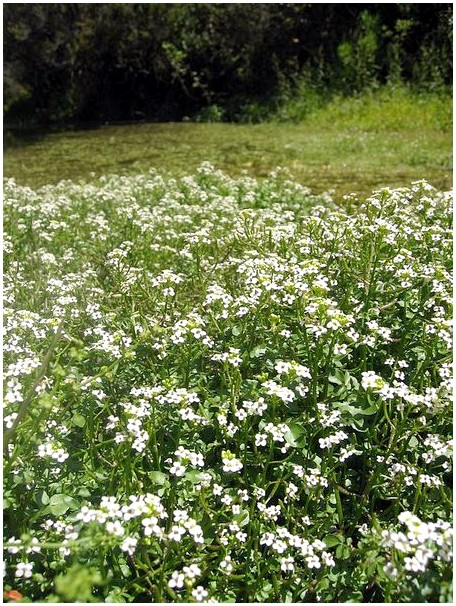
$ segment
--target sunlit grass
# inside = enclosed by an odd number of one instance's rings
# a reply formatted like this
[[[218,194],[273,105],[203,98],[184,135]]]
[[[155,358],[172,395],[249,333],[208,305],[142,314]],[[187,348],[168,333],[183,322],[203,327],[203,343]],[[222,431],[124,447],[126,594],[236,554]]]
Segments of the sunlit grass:
[[[258,125],[177,123],[106,126],[91,130],[53,134],[29,144],[6,149],[4,156],[4,176],[14,176],[19,184],[37,186],[65,179],[86,179],[108,173],[133,174],[155,167],[162,172],[180,174],[194,170],[203,161],[208,161],[236,177],[244,171],[255,177],[264,177],[276,166],[287,167],[295,179],[317,192],[334,189],[336,198],[354,191],[365,195],[378,186],[403,186],[423,176],[436,187],[449,188],[452,182],[452,151],[451,98],[438,96],[418,96],[402,91],[393,92],[387,90],[353,99],[338,99],[309,115],[301,123],[283,122],[263,123]],[[297,101],[290,107],[288,116],[284,113],[282,119],[297,118]]]

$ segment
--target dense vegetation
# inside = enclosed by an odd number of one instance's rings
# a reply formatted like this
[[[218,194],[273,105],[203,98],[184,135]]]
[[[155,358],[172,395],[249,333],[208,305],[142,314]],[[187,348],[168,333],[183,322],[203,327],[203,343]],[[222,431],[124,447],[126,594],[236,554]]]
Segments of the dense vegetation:
[[[106,176],[88,185],[64,182],[34,191],[9,181],[5,185],[5,469],[6,598],[38,601],[163,602],[241,601],[262,602],[451,602],[452,519],[451,484],[452,422],[451,320],[452,196],[421,181],[397,190],[383,188],[364,200],[346,200],[344,209],[278,173],[260,181],[245,177],[234,180],[205,164],[192,176],[165,179],[155,171],[132,177]]]
[[[9,144],[4,160],[4,598],[5,602],[452,602],[452,237],[451,146],[452,6],[448,4],[71,4],[4,4],[4,108]],[[95,128],[42,135],[41,131],[91,122]],[[152,121],[133,125],[102,125],[115,120]]]
[[[452,4],[235,4],[100,4],[96,3],[50,4],[19,4],[4,5],[4,99],[7,124],[39,124],[44,126],[83,122],[144,119],[179,120],[186,116],[202,120],[260,120],[269,116],[286,100],[298,94],[302,106],[309,108],[334,93],[351,94],[387,83],[409,83],[421,89],[442,89],[452,83]]]

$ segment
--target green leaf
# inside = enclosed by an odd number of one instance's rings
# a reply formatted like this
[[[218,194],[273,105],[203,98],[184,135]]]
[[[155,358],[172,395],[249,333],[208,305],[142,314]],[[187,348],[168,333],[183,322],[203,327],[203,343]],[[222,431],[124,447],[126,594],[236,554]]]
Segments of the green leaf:
[[[338,377],[335,375],[329,375],[328,380],[328,381],[337,385],[343,385],[343,381]],[[338,374],[339,374],[337,371],[335,372]]]
[[[52,515],[59,516],[64,514],[70,509],[77,509],[79,505],[76,499],[67,495],[59,493],[52,496],[49,501],[50,508]]]
[[[238,336],[242,334],[243,330],[244,329],[240,326],[234,326],[232,329],[232,333],[234,336]]]
[[[372,404],[372,405],[365,409],[363,409],[361,410],[361,414],[367,416],[374,414],[378,411],[378,406],[377,406],[374,404]]]
[[[259,345],[257,346],[251,350],[250,355],[249,353],[250,358],[256,358],[264,356],[265,352],[266,354],[266,348],[263,346]]]
[[[330,582],[328,578],[324,577],[319,582],[317,586],[318,590],[320,591],[328,589]]]
[[[294,423],[289,426],[289,431],[286,432],[284,436],[285,440],[290,446],[294,447],[299,446],[299,439],[304,433],[304,429],[299,423]]]
[[[83,428],[85,425],[86,421],[85,417],[79,414],[75,414],[72,418],[72,422],[74,426],[81,428]]]
[[[196,484],[200,482],[201,478],[201,474],[202,473],[197,470],[190,470],[184,474],[184,477],[194,484]]]
[[[222,599],[220,599],[221,602],[230,603],[236,603],[237,601],[236,595],[232,592],[228,592],[221,596]]]
[[[73,603],[76,602],[91,602],[95,601],[92,591],[93,585],[102,585],[102,577],[98,571],[94,571],[86,567],[79,564],[75,564],[55,578],[55,588],[57,593],[64,601]]]
[[[343,537],[339,535],[329,535],[323,538],[323,540],[326,545],[327,548],[333,547],[343,542]]]
[[[415,448],[419,443],[417,438],[415,437],[417,436],[412,436],[409,441],[409,448]]]
[[[152,471],[148,473],[148,475],[153,484],[157,485],[162,486],[166,484],[168,480],[168,476],[164,473],[159,471]]]
[[[48,495],[44,490],[41,490],[36,494],[35,499],[38,505],[40,505],[45,506],[49,504],[50,500],[49,496]]]
[[[351,555],[351,551],[350,549],[347,545],[341,544],[336,548],[336,558],[341,560],[348,559]]]
[[[233,520],[238,523],[238,524],[241,528],[245,526],[249,523],[250,519],[249,509],[242,509],[240,513],[234,516],[233,515]]]
[[[108,594],[105,599],[105,603],[126,603],[126,599],[123,596],[123,594],[122,589],[118,588],[119,587],[114,587]]]
[[[371,405],[367,408],[362,408],[356,407],[344,402],[338,402],[334,404],[336,408],[345,413],[347,413],[354,417],[361,415],[371,415],[376,413],[379,407],[374,403],[371,402]]]

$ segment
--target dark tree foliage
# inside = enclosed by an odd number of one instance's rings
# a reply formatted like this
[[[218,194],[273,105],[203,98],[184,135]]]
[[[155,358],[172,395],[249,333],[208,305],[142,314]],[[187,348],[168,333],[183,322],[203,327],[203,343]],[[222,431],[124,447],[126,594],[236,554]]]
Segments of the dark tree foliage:
[[[4,4],[4,111],[6,123],[56,125],[68,123],[147,119],[176,120],[204,113],[205,109],[217,107],[226,119],[239,119],[246,104],[264,102],[302,82],[325,91],[350,94],[387,82],[407,82],[425,88],[448,86],[452,81],[452,4],[161,4]]]

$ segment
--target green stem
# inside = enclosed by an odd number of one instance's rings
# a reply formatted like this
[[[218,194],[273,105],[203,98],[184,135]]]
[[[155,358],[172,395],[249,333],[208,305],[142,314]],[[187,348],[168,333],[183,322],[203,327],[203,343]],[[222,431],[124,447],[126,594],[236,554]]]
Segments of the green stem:
[[[36,379],[20,406],[17,416],[14,421],[12,427],[5,431],[3,438],[5,452],[7,449],[8,444],[15,433],[19,425],[27,414],[30,405],[37,388],[41,382],[45,374],[55,348],[61,336],[63,328],[63,319],[59,325],[48,350],[39,369]]]

